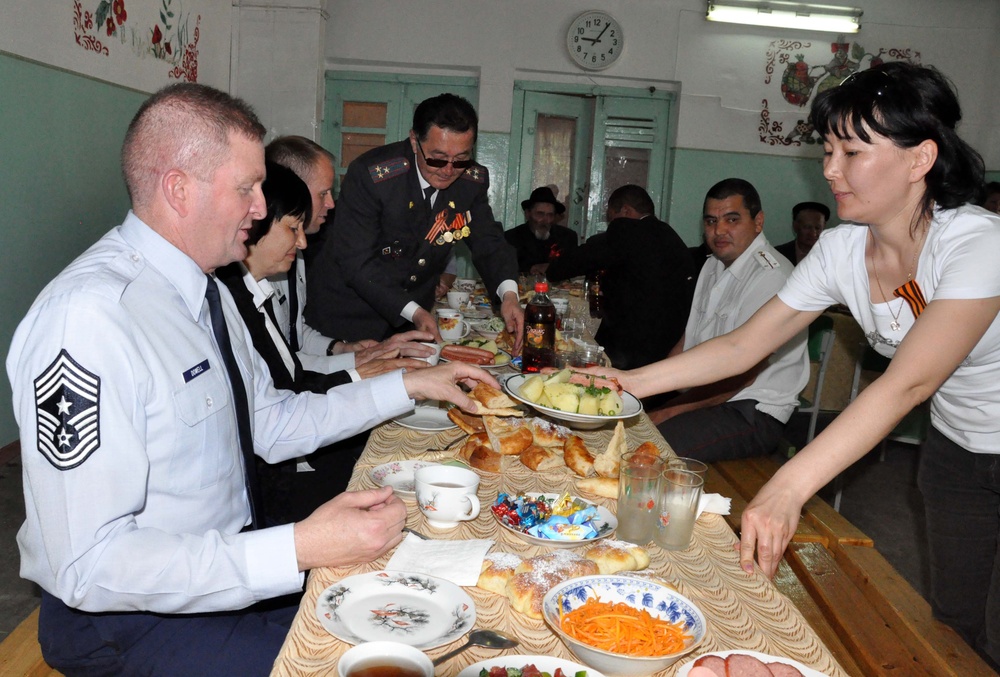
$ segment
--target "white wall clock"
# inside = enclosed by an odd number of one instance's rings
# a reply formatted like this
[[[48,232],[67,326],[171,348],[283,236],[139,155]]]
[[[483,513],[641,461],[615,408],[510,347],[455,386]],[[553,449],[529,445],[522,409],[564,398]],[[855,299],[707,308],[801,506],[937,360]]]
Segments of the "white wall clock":
[[[566,45],[571,59],[579,66],[589,70],[600,70],[608,68],[616,62],[621,55],[624,48],[624,35],[620,23],[606,12],[594,10],[581,14],[572,21],[567,32]]]

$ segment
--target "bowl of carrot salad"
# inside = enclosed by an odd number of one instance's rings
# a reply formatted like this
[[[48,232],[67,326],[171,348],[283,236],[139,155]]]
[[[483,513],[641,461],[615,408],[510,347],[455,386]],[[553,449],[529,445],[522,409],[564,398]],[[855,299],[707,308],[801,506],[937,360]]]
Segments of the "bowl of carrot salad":
[[[666,668],[701,644],[706,634],[706,620],[699,608],[689,599],[672,589],[649,580],[617,575],[595,575],[571,579],[553,587],[544,598],[543,613],[546,622],[581,662],[609,675],[650,675]]]

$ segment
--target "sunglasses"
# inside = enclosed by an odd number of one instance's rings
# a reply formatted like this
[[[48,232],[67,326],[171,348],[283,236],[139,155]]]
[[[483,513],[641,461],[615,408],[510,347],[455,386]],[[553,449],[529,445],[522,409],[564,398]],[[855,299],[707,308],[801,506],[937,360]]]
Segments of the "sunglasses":
[[[461,170],[466,169],[472,166],[474,161],[470,159],[460,160],[448,160],[436,158],[428,158],[425,153],[419,140],[420,139],[416,139],[417,145],[426,164],[430,167],[439,169],[451,164],[454,169]]]
[[[839,87],[852,86],[857,87],[867,93],[877,97],[881,97],[887,95],[890,89],[894,86],[895,82],[894,78],[888,73],[880,68],[870,68],[862,71],[857,71],[851,74],[840,83]]]

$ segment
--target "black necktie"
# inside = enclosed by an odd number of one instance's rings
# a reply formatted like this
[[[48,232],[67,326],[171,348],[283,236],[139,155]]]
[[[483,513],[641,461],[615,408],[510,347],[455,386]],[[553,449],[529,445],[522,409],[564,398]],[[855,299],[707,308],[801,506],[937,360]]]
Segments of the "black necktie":
[[[423,189],[423,191],[426,205],[429,211],[433,209],[432,204],[432,197],[436,190],[433,186],[429,186]]]
[[[288,310],[289,316],[289,345],[293,353],[299,352],[299,346],[296,328],[298,308],[297,299],[297,260],[288,272],[288,298],[289,306]]]
[[[257,474],[250,422],[250,415],[247,396],[244,383],[233,353],[228,330],[224,317],[217,282],[213,277],[207,276],[206,300],[208,301],[212,330],[228,376],[233,396],[234,409],[236,413],[237,429],[244,467],[244,478],[251,509],[251,526],[255,529],[261,526],[260,521],[263,517],[261,491]]]

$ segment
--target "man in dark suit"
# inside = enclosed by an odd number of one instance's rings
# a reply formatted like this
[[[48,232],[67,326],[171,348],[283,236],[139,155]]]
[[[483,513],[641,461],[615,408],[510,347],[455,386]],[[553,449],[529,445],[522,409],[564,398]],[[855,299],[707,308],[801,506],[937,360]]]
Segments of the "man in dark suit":
[[[546,274],[553,281],[603,270],[602,285],[606,303],[602,323],[595,338],[604,348],[616,368],[627,369],[639,367],[664,358],[683,335],[690,309],[695,279],[694,265],[685,243],[670,226],[653,215],[654,205],[647,192],[637,185],[625,185],[614,191],[608,201],[608,227],[606,232],[593,236],[577,249],[562,256],[547,267]]]
[[[817,241],[830,216],[830,210],[826,205],[816,202],[803,202],[795,205],[792,210],[793,220],[793,230],[796,236],[794,240],[773,247],[784,256],[794,265],[801,261]]]
[[[576,248],[578,244],[577,234],[571,229],[556,224],[557,217],[565,212],[565,206],[557,200],[551,188],[546,186],[535,189],[527,200],[522,201],[521,205],[525,215],[526,222],[505,232],[505,239],[516,249],[518,270],[523,273],[539,273],[542,265],[550,263],[566,253]]]
[[[441,94],[417,105],[409,139],[368,151],[350,164],[343,182],[332,227],[308,274],[309,296],[305,312],[306,321],[325,335],[346,340],[369,338],[382,339],[411,325],[441,338],[432,312],[435,287],[456,242],[465,241],[488,291],[499,299],[508,330],[520,341],[523,327],[523,311],[518,303],[516,257],[488,203],[489,170],[471,160],[477,134],[478,116],[469,101],[451,94]]]

